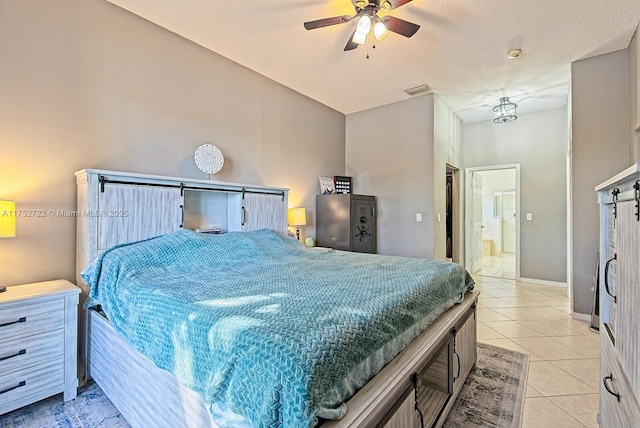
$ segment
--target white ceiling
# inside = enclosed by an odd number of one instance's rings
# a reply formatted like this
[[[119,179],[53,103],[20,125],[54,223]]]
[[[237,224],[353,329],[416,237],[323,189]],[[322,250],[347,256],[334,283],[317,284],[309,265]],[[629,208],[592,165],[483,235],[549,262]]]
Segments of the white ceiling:
[[[355,27],[355,20],[348,23],[306,31],[302,22],[340,15],[354,15],[354,8],[349,0],[108,0],[119,6],[345,114],[351,113],[410,98],[403,90],[427,83],[465,123],[493,118],[492,108],[504,95],[517,104],[519,114],[567,105],[571,62],[581,59],[626,48],[640,19],[640,0],[415,0],[387,14],[421,25],[418,32],[410,39],[393,33],[372,49],[371,44],[346,53],[343,49]],[[513,48],[522,48],[523,54],[518,60],[507,60],[506,53]]]

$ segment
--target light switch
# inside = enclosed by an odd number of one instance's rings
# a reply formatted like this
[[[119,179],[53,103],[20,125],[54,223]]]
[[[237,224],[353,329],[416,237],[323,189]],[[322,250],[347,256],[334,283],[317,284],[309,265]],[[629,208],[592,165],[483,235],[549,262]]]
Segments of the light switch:
[[[441,220],[441,216],[439,212],[437,215],[437,221],[440,222]]]
[[[421,222],[422,220],[422,215],[421,213],[417,213],[416,216],[416,220],[417,222]]]
[[[526,213],[526,220],[528,221],[532,221],[532,213]]]

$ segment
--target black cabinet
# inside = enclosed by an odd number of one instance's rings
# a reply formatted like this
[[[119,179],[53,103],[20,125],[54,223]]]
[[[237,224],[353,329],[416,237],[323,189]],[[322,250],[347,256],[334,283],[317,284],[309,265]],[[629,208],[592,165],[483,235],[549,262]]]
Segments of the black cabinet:
[[[375,196],[348,194],[335,194],[333,195],[316,195],[316,240],[318,246],[350,251],[366,253],[376,253],[377,230],[375,212]]]

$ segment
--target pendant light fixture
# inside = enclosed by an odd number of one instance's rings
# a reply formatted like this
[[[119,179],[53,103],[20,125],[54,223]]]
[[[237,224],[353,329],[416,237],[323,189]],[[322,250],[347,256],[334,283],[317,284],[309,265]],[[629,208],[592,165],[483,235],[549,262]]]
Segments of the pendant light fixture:
[[[493,111],[497,113],[497,117],[492,120],[496,123],[504,123],[513,121],[517,119],[516,110],[517,105],[509,101],[509,97],[501,97],[500,100],[500,104],[494,107],[493,106]]]

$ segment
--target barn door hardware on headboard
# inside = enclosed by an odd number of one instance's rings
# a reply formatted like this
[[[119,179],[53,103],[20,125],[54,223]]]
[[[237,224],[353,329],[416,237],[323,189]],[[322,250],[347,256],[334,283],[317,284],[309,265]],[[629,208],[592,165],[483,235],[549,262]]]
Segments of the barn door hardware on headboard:
[[[614,222],[616,218],[617,220],[617,205],[620,192],[620,188],[615,188],[613,189],[612,190],[613,208],[613,212]]]
[[[101,193],[104,193],[104,186],[107,184],[134,185],[139,186],[160,187],[169,188],[179,188],[182,196],[185,189],[192,190],[215,191],[235,193],[242,193],[244,198],[245,193],[272,195],[281,195],[283,202],[286,195],[284,191],[278,190],[252,190],[244,187],[240,188],[229,188],[210,186],[202,186],[186,185],[183,183],[176,184],[164,183],[154,183],[124,180],[112,180],[100,174],[99,178],[100,188]]]
[[[635,213],[637,221],[640,221],[640,180],[638,180],[634,183],[633,187],[634,191],[634,198],[636,203],[635,207],[636,209],[636,213]]]

